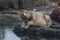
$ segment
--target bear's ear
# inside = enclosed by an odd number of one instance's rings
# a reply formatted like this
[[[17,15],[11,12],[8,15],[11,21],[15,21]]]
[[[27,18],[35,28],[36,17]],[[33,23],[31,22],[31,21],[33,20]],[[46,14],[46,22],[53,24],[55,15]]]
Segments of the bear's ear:
[[[26,13],[24,13],[24,16],[26,16]]]

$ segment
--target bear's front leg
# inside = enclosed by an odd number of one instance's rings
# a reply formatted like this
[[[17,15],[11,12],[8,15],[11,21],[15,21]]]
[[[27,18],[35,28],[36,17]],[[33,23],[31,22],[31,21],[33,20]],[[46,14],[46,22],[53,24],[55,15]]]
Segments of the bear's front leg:
[[[26,29],[29,28],[30,25],[34,25],[34,22],[32,21],[30,21],[26,23],[28,24],[24,25],[27,27],[25,27]]]

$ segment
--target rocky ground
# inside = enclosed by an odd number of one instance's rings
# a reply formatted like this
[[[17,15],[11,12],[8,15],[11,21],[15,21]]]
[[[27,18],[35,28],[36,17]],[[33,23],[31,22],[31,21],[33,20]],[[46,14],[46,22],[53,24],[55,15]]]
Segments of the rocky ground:
[[[36,27],[36,26],[34,26],[32,27],[32,26],[29,28],[28,29],[19,28],[20,30],[19,32],[21,35],[19,36],[19,34],[17,36],[21,37],[22,38],[22,40],[60,40],[60,27],[52,27],[52,28],[46,28],[46,29],[40,28],[39,26]],[[6,27],[6,26],[16,26],[16,25],[21,23],[21,20],[20,20],[20,14],[19,13],[15,13],[14,10],[4,10],[4,11],[0,11],[0,26],[5,26]],[[35,8],[36,10],[35,11],[37,11],[37,12],[46,12],[47,13],[47,15],[50,15],[53,9],[54,9],[54,7],[47,7],[47,8]],[[18,10],[19,12],[20,10]],[[54,25],[57,26],[57,25]],[[13,11],[11,12],[11,11]],[[22,31],[22,30],[24,30]],[[16,10],[15,10],[16,11]],[[13,13],[12,13],[13,12]],[[59,25],[60,25],[60,24]],[[18,31],[18,30],[17,30]]]

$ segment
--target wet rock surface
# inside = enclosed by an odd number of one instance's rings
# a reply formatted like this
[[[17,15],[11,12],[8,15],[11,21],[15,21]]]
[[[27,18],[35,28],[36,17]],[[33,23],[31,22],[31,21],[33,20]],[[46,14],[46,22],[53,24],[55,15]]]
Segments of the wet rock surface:
[[[47,29],[40,28],[39,26],[35,26],[33,25],[29,28],[27,29],[17,27],[13,30],[15,34],[19,37],[21,37],[23,40],[27,39],[27,40],[30,40],[31,39],[32,40],[33,39],[33,40],[40,40],[44,38],[45,40],[54,40],[56,38],[57,40],[60,40],[60,30],[57,30],[57,31],[51,28],[50,30],[48,27]],[[26,38],[24,39],[24,38]],[[48,30],[47,30],[48,29]],[[52,29],[52,30],[51,29]]]

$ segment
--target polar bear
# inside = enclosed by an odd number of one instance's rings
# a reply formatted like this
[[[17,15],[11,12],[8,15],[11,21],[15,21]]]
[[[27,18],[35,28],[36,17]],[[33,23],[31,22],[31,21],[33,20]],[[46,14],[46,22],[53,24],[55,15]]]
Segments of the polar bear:
[[[44,15],[44,14],[42,14],[42,12],[35,12],[35,11],[32,11],[32,12],[30,11],[30,12],[24,12],[24,17],[26,17],[26,19],[28,19],[29,21],[26,22],[25,28],[28,28],[30,25],[37,25],[40,26],[44,28],[48,27],[52,25],[52,22],[50,18],[48,15]],[[30,20],[29,19],[30,19]]]

